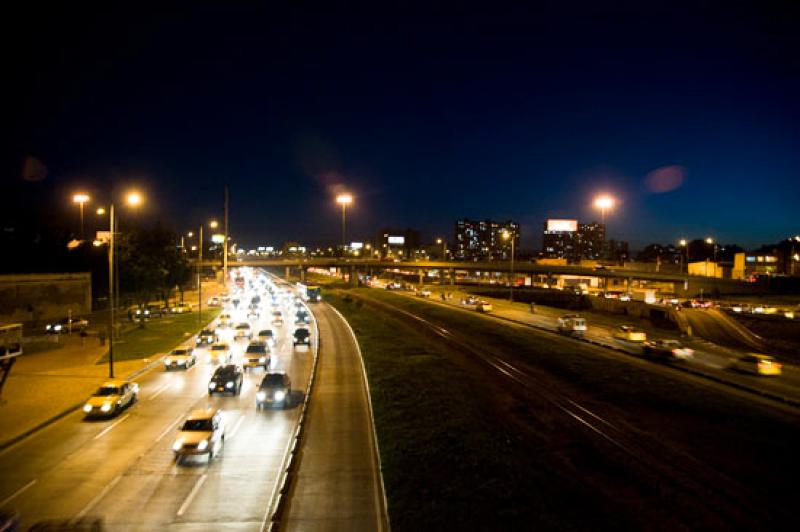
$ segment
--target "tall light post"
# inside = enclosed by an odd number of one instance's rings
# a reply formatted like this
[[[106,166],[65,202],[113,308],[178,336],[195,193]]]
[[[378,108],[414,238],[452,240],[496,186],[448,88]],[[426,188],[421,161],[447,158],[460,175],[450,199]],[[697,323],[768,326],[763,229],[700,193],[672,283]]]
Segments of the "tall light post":
[[[713,246],[713,259],[716,264],[717,258],[717,247],[716,243],[714,239],[710,237],[709,237],[705,239],[706,244]]]
[[[198,326],[202,328],[202,279],[201,275],[202,271],[202,262],[204,242],[203,239],[203,231],[204,227],[202,223],[199,228],[198,239],[198,267],[197,274],[198,296]],[[209,226],[212,230],[220,226],[216,220],[212,220],[209,222]]]
[[[112,200],[109,209],[109,241],[108,250],[109,310],[109,378],[114,378],[114,369],[113,346],[114,334],[115,308],[116,302],[114,297],[115,277],[115,249],[116,235],[118,230],[117,225],[117,220],[115,214],[115,206]],[[131,207],[138,207],[143,201],[142,196],[136,192],[131,192],[126,196],[125,203]]]
[[[505,240],[510,240],[511,246],[511,253],[510,272],[511,276],[510,289],[510,295],[509,299],[513,302],[514,298],[515,272],[514,262],[515,256],[515,235],[510,232],[506,230],[502,232],[502,238]]]
[[[684,255],[685,251],[687,255],[686,258],[686,262],[688,266],[688,243],[686,239],[679,239],[679,246],[681,247],[680,258],[680,270],[681,274],[683,271]]]
[[[78,193],[73,195],[72,202],[79,204],[80,218],[80,240],[83,241],[84,239],[84,204],[90,200],[90,198],[87,194],[83,193]]]
[[[615,204],[615,200],[610,196],[606,195],[602,195],[595,198],[594,203],[594,207],[601,211],[601,219],[603,224],[605,225],[606,212],[612,209]]]
[[[341,193],[336,198],[336,202],[340,204],[342,209],[342,253],[344,254],[346,247],[346,209],[348,205],[352,204],[353,198],[351,194],[347,193]]]
[[[436,243],[442,246],[442,260],[446,262],[446,243],[444,239],[442,238],[436,238]]]

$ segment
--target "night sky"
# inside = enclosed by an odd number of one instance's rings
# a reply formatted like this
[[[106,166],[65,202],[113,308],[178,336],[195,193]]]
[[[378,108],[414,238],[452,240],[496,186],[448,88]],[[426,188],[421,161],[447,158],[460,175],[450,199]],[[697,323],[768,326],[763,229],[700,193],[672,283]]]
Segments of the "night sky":
[[[230,186],[232,235],[243,245],[276,244],[288,239],[314,244],[339,241],[339,212],[332,199],[338,185],[350,189],[357,199],[348,217],[352,239],[371,238],[382,225],[418,228],[427,240],[452,234],[457,217],[512,219],[522,222],[524,248],[540,247],[541,224],[546,217],[600,218],[590,205],[595,192],[617,195],[622,205],[608,217],[610,237],[629,240],[634,246],[708,236],[749,247],[799,233],[800,159],[800,19],[798,10],[764,2],[693,2],[707,7],[680,8],[676,2],[581,3],[565,1],[513,7],[487,1],[478,9],[433,3],[414,11],[397,3],[377,2],[370,12],[342,7],[284,7],[193,8],[147,11],[140,2],[118,6],[65,3],[58,12],[46,2],[26,13],[7,14],[5,37],[6,138],[2,155],[3,181],[12,196],[3,218],[44,212],[75,222],[77,209],[67,201],[72,191],[83,188],[98,198],[135,183],[148,195],[148,209],[136,215],[186,229],[221,213],[223,185]],[[35,157],[44,167],[23,169],[25,157]]]

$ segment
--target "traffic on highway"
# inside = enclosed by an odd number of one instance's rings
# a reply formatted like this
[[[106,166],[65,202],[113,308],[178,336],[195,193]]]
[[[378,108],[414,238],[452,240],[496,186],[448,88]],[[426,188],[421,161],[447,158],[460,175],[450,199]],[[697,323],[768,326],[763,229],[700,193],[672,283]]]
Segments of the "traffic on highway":
[[[316,351],[316,320],[306,305],[304,292],[263,272],[243,268],[231,271],[231,277],[244,279],[219,297],[220,315],[199,332],[156,360],[148,370],[135,377],[112,379],[102,385],[72,413],[22,441],[0,451],[0,512],[16,512],[24,526],[38,524],[80,526],[101,522],[109,529],[161,530],[172,527],[196,526],[208,530],[223,525],[256,530],[261,529],[271,512],[284,461],[296,429],[300,408]]]

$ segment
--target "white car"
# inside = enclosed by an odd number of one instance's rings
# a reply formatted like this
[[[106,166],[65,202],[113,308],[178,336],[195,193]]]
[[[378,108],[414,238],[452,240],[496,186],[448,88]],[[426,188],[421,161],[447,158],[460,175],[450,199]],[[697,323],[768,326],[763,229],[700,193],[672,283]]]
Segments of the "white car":
[[[82,409],[86,417],[108,417],[116,415],[123,409],[129,407],[137,401],[138,395],[138,383],[117,379],[107,381],[87,400]]]
[[[190,347],[174,348],[164,359],[165,368],[166,370],[175,369],[187,369],[196,364],[196,357],[194,348]]]
[[[202,410],[197,410],[190,413],[178,433],[172,447],[176,462],[180,461],[185,455],[207,455],[210,460],[217,456],[224,446],[224,425],[221,410],[214,408],[210,408]]]

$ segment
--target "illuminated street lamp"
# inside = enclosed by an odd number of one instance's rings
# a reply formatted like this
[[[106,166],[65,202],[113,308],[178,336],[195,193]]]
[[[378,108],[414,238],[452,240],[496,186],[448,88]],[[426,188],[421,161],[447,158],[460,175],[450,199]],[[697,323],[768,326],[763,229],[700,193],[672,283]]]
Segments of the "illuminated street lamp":
[[[714,239],[708,236],[705,240],[706,244],[713,246],[713,259],[716,264],[717,256],[717,247],[716,243]]]
[[[680,255],[680,272],[683,272],[684,253],[686,253],[686,259],[687,265],[689,260],[688,255],[688,243],[686,239],[679,239],[679,245],[682,249]]]
[[[203,244],[204,246],[203,233],[204,226],[202,224],[199,226],[198,243],[198,261],[197,276],[198,298],[198,325],[202,328],[202,280],[201,276],[202,270]],[[212,229],[218,227],[219,223],[215,220],[211,220],[208,224]]]
[[[602,223],[605,224],[606,212],[614,207],[616,201],[610,196],[606,195],[602,195],[595,198],[594,202],[594,206],[601,211],[601,215]]]
[[[347,193],[341,193],[336,198],[336,202],[340,204],[342,208],[342,246],[343,254],[346,247],[346,209],[348,205],[352,204],[353,198],[351,194]]]
[[[437,244],[442,245],[442,260],[446,260],[446,243],[444,239],[442,238],[437,238],[436,241]]]
[[[106,214],[106,209],[102,207],[100,207],[96,210],[96,214],[99,216],[102,216]]]
[[[109,282],[109,378],[114,378],[113,356],[114,316],[116,302],[114,297],[115,279],[115,245],[117,230],[117,220],[115,216],[115,206],[112,200],[109,209],[109,247],[108,245]],[[139,207],[143,202],[143,197],[137,192],[130,192],[126,197],[125,203],[131,207]]]
[[[80,219],[80,240],[82,241],[84,238],[84,204],[90,200],[90,198],[87,194],[83,193],[74,194],[72,199],[74,203],[79,203]]]
[[[513,295],[515,280],[514,262],[515,254],[515,239],[511,232],[505,230],[500,234],[504,240],[510,240],[511,244],[511,253],[510,272],[511,276],[510,291],[510,295],[509,299],[513,302]]]

